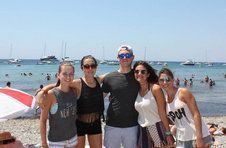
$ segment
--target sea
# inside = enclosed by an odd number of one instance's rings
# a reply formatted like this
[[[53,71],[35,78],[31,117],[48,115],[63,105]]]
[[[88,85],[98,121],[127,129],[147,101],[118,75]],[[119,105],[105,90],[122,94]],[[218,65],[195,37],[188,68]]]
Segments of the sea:
[[[179,64],[182,62],[163,61],[159,62],[155,61],[157,62],[152,62],[151,66],[158,71],[163,67],[169,67],[173,72],[176,78],[180,78],[180,87],[187,87],[194,95],[199,108],[200,112],[202,116],[217,116],[226,115],[226,79],[224,76],[226,73],[226,67],[224,63],[211,63],[214,65],[208,66],[207,64],[201,63],[196,64],[193,66],[186,66]],[[41,86],[39,85],[45,85],[56,82],[55,74],[56,74],[58,70],[59,64],[39,65],[38,60],[34,59],[24,59],[20,65],[8,64],[5,59],[0,59],[0,87],[4,87],[9,80],[11,83],[11,87],[21,90],[30,94],[34,95],[36,90]],[[118,70],[118,65],[99,64],[97,70],[97,76],[109,72]],[[80,78],[83,74],[80,68],[80,63],[75,63],[75,78]],[[215,86],[209,86],[208,83],[202,83],[206,75],[215,82]],[[184,77],[188,80],[192,78],[193,80],[193,86],[183,86],[183,81]],[[47,81],[47,75],[50,75],[51,79]],[[106,107],[107,109],[107,102]]]

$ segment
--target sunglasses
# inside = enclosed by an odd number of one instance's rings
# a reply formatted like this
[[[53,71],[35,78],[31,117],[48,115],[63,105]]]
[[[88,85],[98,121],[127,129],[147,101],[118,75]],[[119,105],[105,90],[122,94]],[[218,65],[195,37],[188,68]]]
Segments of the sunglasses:
[[[164,83],[164,82],[168,83],[172,80],[168,77],[164,77],[164,78],[159,79],[159,83]]]
[[[134,73],[137,74],[142,73],[140,74],[145,75],[147,72],[147,70],[135,70]]]
[[[130,53],[124,53],[126,54],[123,53],[118,55],[119,59],[124,59],[124,58],[128,59],[132,57],[134,55]]]
[[[98,68],[97,67],[97,65],[95,64],[90,64],[92,65],[87,64],[82,66],[85,68],[83,69],[91,69],[89,68],[94,69]]]

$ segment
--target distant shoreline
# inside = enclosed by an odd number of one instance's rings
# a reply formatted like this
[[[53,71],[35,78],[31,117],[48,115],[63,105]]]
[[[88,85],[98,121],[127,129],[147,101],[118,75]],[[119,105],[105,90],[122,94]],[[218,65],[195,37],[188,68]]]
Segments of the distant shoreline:
[[[186,59],[184,60],[172,61],[174,60],[155,60],[149,59],[151,60],[147,59],[146,60],[146,61],[157,62],[178,62],[178,63],[186,61]],[[226,61],[208,61],[209,63],[222,64],[226,64]],[[28,58],[24,58],[26,59],[20,59],[23,60],[37,60],[37,61],[41,59],[39,58],[32,59]],[[117,57],[113,58],[115,59],[106,59],[106,61],[116,61],[117,59]],[[207,63],[207,61],[195,61],[193,62],[200,63]],[[4,61],[10,59],[8,58],[0,58],[0,61]],[[81,59],[75,59],[71,58],[76,61],[81,61]],[[141,60],[144,60],[142,59],[135,59],[134,62]],[[99,60],[102,60],[100,59],[96,58]],[[62,58],[57,58],[60,59]]]

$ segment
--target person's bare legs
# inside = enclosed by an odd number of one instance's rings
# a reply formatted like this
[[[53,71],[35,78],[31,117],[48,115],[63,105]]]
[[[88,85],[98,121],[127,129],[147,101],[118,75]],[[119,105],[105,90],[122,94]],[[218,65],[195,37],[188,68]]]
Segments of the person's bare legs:
[[[78,145],[77,143],[76,148],[84,148],[85,146],[85,136],[78,136]]]
[[[94,135],[88,135],[88,139],[90,147],[91,148],[102,148],[102,134],[96,134]]]

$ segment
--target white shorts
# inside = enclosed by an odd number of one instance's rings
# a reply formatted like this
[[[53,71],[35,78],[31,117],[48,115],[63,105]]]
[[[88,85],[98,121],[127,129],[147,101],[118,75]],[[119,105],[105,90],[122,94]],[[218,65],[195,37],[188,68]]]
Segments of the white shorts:
[[[76,146],[78,142],[78,138],[77,135],[68,140],[56,142],[48,141],[49,148],[71,148]]]

